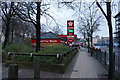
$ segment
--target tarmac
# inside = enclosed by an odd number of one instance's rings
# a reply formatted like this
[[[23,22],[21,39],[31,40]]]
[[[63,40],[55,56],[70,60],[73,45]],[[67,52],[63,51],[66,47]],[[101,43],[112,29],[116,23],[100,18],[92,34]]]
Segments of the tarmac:
[[[64,74],[49,72],[40,71],[40,78],[92,78],[90,79],[95,78],[95,79],[98,78],[102,78],[101,75],[106,74],[107,74],[107,70],[102,66],[100,62],[95,59],[95,58],[89,55],[91,54],[87,52],[87,48],[81,48],[78,52],[77,54],[72,61],[68,67],[65,73]],[[18,71],[18,77],[21,78],[34,78],[34,71],[29,69],[21,69],[21,67]],[[8,68],[4,66],[6,65],[2,64],[2,78],[8,78]]]

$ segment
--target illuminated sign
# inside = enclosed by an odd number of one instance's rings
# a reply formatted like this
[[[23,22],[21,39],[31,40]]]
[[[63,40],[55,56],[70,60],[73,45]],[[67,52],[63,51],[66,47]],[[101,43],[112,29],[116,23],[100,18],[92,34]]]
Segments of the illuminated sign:
[[[67,29],[74,29],[74,27],[67,27]]]
[[[71,31],[73,34],[73,30],[69,30],[69,34]]]
[[[68,23],[68,27],[70,27],[74,26],[74,21],[72,20],[73,21],[68,21],[67,25]]]
[[[69,35],[73,35],[73,33],[69,33]]]
[[[67,41],[69,42],[73,42],[74,40],[74,20],[68,20],[67,23]]]

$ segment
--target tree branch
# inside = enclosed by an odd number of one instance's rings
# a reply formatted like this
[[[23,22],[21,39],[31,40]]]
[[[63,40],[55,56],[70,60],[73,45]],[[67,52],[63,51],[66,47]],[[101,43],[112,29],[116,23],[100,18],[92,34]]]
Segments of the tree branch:
[[[108,19],[106,14],[105,13],[103,9],[100,5],[97,0],[96,1],[96,3],[98,7],[99,7],[106,19]]]
[[[51,15],[47,13],[42,11],[42,12],[52,18],[55,22],[58,27],[58,25],[56,21]]]

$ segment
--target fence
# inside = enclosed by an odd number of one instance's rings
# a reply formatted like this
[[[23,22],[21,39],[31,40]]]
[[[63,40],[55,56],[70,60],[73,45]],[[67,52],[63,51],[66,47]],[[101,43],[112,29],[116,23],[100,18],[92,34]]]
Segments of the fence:
[[[27,54],[23,53],[9,52],[8,53],[8,60],[11,60],[12,55],[18,55],[25,56],[23,55],[28,56],[32,59],[30,60],[33,61],[33,57],[35,56],[48,57],[55,57],[57,59],[57,63],[61,63],[62,59],[65,57],[66,57],[70,54],[74,55],[72,52],[73,51],[78,51],[78,49],[77,48],[73,48],[73,49],[64,53],[58,54],[40,54],[26,53]],[[18,65],[16,64],[11,64],[9,65],[8,78],[13,79],[11,78],[16,78],[17,80],[18,76]],[[37,58],[36,60],[35,58],[34,65],[34,77],[35,79],[39,79],[40,77],[40,63],[39,65],[40,60]],[[69,59],[67,60],[69,60],[72,56],[70,55],[71,57],[69,57]]]
[[[30,59],[28,60],[33,61],[34,58],[37,57],[44,57],[39,59],[45,59],[45,57],[49,57],[47,58],[52,59],[52,63],[62,63],[63,62],[63,58],[70,54],[72,51],[77,50],[79,49],[76,48],[74,48],[70,50],[60,54],[41,54],[27,53],[22,53],[12,52],[8,52],[8,60],[11,60],[12,58],[12,56],[16,56],[16,55],[23,56],[29,56]],[[15,57],[13,57],[13,58],[14,58]]]
[[[107,51],[103,52],[102,51],[97,49],[93,49],[93,56],[98,60],[104,65],[106,69],[108,69],[109,63],[109,53]],[[114,66],[114,73],[119,79],[120,77],[120,52],[113,52],[113,56]]]

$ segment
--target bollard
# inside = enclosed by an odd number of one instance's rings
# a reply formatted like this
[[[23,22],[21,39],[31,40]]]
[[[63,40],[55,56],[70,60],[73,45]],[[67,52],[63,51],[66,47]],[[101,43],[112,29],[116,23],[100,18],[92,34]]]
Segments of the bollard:
[[[13,78],[18,78],[18,65],[16,64],[10,64],[8,70],[8,78],[12,79]]]
[[[34,77],[35,79],[39,79],[40,77],[40,62],[38,58],[36,60],[35,58],[34,67]]]
[[[106,52],[105,50],[104,59],[104,63],[106,66]]]

